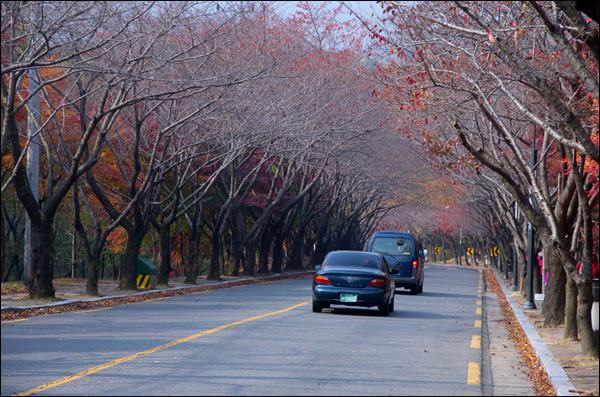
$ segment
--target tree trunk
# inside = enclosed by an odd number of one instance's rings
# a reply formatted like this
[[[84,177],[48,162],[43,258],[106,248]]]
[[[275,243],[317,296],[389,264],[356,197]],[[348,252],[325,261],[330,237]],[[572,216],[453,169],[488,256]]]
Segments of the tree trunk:
[[[268,266],[269,264],[269,260],[270,248],[272,240],[272,235],[269,227],[267,226],[265,231],[264,231],[260,240],[258,272],[258,274],[268,274],[269,270]]]
[[[281,273],[282,269],[283,257],[283,239],[280,234],[276,234],[273,246],[273,261],[271,270],[275,273]]]
[[[160,243],[161,264],[160,265],[157,280],[158,285],[168,285],[171,268],[170,228],[169,226],[165,226],[167,227],[162,227],[158,230]]]
[[[518,250],[517,260],[519,261],[520,278],[519,283],[521,296],[524,297],[526,296],[527,280],[526,282],[527,272],[527,267],[526,254],[520,247]]]
[[[71,278],[75,278],[77,258],[77,234],[76,230],[75,221],[74,222],[72,232],[71,256]],[[75,200],[75,196],[74,194],[74,198]]]
[[[289,253],[288,265],[286,266],[286,270],[295,270],[302,269],[303,267],[302,249],[301,249],[304,242],[303,235],[299,230],[295,235],[293,241],[292,246]]]
[[[243,263],[244,266],[243,275],[253,277],[255,276],[254,270],[256,266],[256,251],[255,244],[253,239],[249,239],[246,243],[246,251],[245,260]]]
[[[88,272],[86,286],[86,294],[93,296],[98,296],[98,291],[99,269],[99,260],[101,253],[100,255],[89,257],[91,258],[86,258]]]
[[[232,208],[231,221],[231,259],[233,266],[231,273],[231,276],[239,277],[240,267],[242,265],[243,247],[243,238],[245,227],[243,215],[237,208]]]
[[[212,248],[211,261],[209,267],[209,271],[207,279],[212,280],[221,281],[219,265],[220,249],[220,236],[217,231],[219,228],[215,227],[215,231],[213,232],[212,241]]]
[[[122,260],[120,276],[120,283],[119,288],[123,290],[133,290],[137,289],[137,261],[139,257],[139,253],[143,237],[143,234],[135,230],[128,230],[128,238],[125,253]]]
[[[184,268],[186,279],[185,277],[184,283],[191,284],[195,284],[198,276],[199,271],[198,250],[199,238],[199,233],[198,229],[196,225],[192,225],[192,229],[190,233],[187,259],[187,263]]]
[[[546,285],[544,300],[542,304],[543,313],[545,318],[544,322],[545,326],[552,327],[557,327],[564,324],[565,314],[566,274],[562,265],[561,260],[553,247],[544,247],[544,266],[549,273],[547,287]]]
[[[53,274],[52,263],[53,231],[52,227],[53,219],[47,219],[45,223],[41,223],[31,222],[31,231],[32,235],[31,244],[32,253],[31,258],[31,266],[29,284],[29,297],[32,299],[49,298],[55,298],[55,290],[52,283]]]
[[[3,279],[4,281],[5,256],[6,248],[5,250],[6,244],[6,236],[4,222],[4,217],[3,213],[0,213],[0,275]]]
[[[580,337],[580,342],[583,355],[590,358],[597,359],[599,356],[599,348],[592,328],[591,319],[591,309],[593,301],[591,281],[590,283],[589,281],[582,285],[578,285],[577,308],[577,326]]]
[[[577,314],[577,300],[578,290],[574,280],[566,273],[567,278],[565,292],[565,327],[563,333],[563,340],[578,340]]]
[[[457,246],[455,241],[452,242],[452,247],[454,252],[455,260],[455,264],[457,265],[461,265],[463,264],[458,262],[462,260],[461,259],[461,256],[459,252],[459,247]]]

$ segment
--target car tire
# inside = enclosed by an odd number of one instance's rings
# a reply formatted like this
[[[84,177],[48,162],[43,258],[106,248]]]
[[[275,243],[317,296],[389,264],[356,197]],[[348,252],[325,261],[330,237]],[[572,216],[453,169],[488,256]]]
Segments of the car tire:
[[[391,301],[389,305],[389,311],[390,313],[394,312],[394,308],[395,296],[393,296]]]
[[[322,312],[322,307],[319,303],[313,302],[312,307],[312,311],[316,313],[318,313]]]
[[[378,305],[378,309],[381,316],[388,316],[390,312],[390,306],[388,302],[385,303],[380,305]]]
[[[423,281],[418,287],[418,291],[416,292],[421,293],[423,292]]]
[[[410,288],[410,294],[413,295],[417,295],[418,291],[418,285],[416,285],[411,287]]]

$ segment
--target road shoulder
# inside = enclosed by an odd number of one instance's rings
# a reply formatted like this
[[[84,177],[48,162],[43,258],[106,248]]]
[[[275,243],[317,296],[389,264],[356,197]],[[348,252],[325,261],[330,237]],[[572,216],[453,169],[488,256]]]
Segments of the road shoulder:
[[[525,370],[527,367],[521,358],[513,343],[503,322],[504,318],[501,313],[497,298],[497,294],[492,292],[487,291],[485,294],[485,300],[487,333],[489,340],[488,351],[491,370],[491,381],[492,385],[491,395],[498,396],[535,395],[534,384],[529,379]]]

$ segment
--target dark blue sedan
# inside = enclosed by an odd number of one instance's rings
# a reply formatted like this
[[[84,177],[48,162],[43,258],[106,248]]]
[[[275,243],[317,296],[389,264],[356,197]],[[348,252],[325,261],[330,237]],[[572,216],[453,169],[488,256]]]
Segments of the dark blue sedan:
[[[321,312],[323,308],[329,308],[331,304],[369,307],[377,306],[381,314],[385,316],[394,311],[394,298],[395,284],[385,259],[381,254],[361,251],[336,251],[328,253],[322,265],[315,267],[319,270],[313,278],[313,312]]]

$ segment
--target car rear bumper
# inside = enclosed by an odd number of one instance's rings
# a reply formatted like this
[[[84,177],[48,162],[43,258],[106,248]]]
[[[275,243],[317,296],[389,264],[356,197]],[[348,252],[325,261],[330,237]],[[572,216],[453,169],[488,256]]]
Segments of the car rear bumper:
[[[386,303],[387,299],[385,291],[378,288],[347,288],[324,285],[318,285],[313,288],[313,302],[344,305],[353,306],[361,306],[368,307],[375,306]],[[341,302],[340,297],[340,293],[351,294],[356,294],[357,298],[356,302]]]
[[[395,286],[396,288],[407,287],[411,287],[417,285],[418,282],[417,277],[409,277],[411,278],[405,277],[396,277],[394,276],[393,278],[395,282]]]

